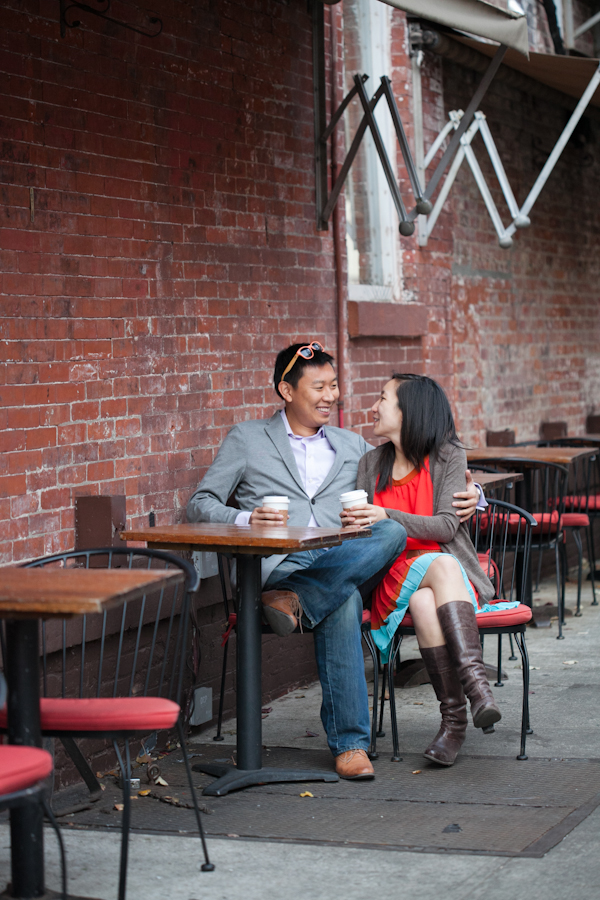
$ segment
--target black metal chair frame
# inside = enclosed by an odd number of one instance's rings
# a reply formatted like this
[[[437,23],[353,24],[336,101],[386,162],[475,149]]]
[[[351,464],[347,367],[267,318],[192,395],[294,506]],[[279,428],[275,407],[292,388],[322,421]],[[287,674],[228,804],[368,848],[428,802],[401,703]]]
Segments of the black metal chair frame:
[[[192,563],[165,551],[142,548],[118,548],[111,547],[66,552],[35,560],[25,564],[27,568],[80,562],[88,569],[92,558],[106,558],[107,564],[101,568],[111,568],[116,559],[125,561],[128,568],[133,568],[134,560],[147,560],[146,568],[151,570],[153,560],[162,563],[161,568],[177,568],[184,573],[185,581],[179,616],[171,672],[166,679],[166,655],[160,676],[159,697],[168,679],[170,697],[181,706],[181,701],[191,595],[199,587],[199,576]],[[125,900],[128,856],[128,847],[131,818],[131,761],[129,740],[142,737],[146,734],[133,730],[118,731],[43,731],[47,736],[59,737],[91,791],[100,790],[100,786],[73,738],[106,738],[112,740],[121,773],[123,796],[122,837],[118,900]],[[185,743],[182,711],[176,723],[178,738],[180,742],[199,835],[205,861],[201,866],[202,871],[214,871],[214,865],[210,862],[188,755]],[[141,604],[129,689],[131,695],[140,649],[140,635],[143,624],[146,599],[144,594]],[[113,697],[118,697],[117,688],[128,604],[123,604],[116,669],[114,679]],[[160,596],[143,696],[147,694],[164,593],[163,587]],[[102,640],[98,672],[97,697],[101,689],[107,617],[105,610],[102,622]],[[82,647],[79,696],[83,697],[83,688],[87,616],[82,616]],[[62,666],[62,696],[65,696],[67,663],[66,654],[66,622],[63,623]],[[166,645],[171,641],[178,599],[176,588],[171,607]],[[44,696],[47,688],[46,644],[44,622],[42,626],[43,676]],[[118,741],[124,741],[124,755],[119,748]]]
[[[567,497],[573,497],[571,502],[565,502],[565,511],[587,515],[590,521],[589,527],[585,528],[587,548],[590,567],[590,578],[592,589],[592,606],[598,606],[595,587],[596,561],[593,528],[594,519],[600,518],[600,510],[589,510],[589,499],[592,486],[592,468],[600,468],[600,460],[597,453],[580,461],[575,460],[571,467],[573,471],[569,475],[569,480],[573,474],[573,489],[567,486]],[[571,532],[575,543],[578,555],[578,588],[576,616],[581,616],[581,603],[583,560],[583,546],[580,532],[582,526],[571,526],[564,526]],[[565,437],[538,441],[537,447],[596,447],[596,443],[586,442],[585,438],[572,438]],[[579,492],[578,479],[578,470],[580,464],[585,466],[583,491]],[[567,561],[566,550],[563,546],[563,564],[566,573]],[[594,493],[600,494],[600,484],[597,484]]]
[[[400,661],[400,653],[403,637],[416,635],[415,628],[401,624],[395,633],[390,650],[388,663],[383,666],[383,679],[379,711],[379,729],[376,731],[377,713],[377,689],[374,690],[372,725],[374,737],[384,736],[382,729],[386,685],[388,690],[393,746],[392,761],[401,761],[395,697],[394,672]],[[502,645],[502,637],[505,633],[515,640],[521,656],[523,677],[522,711],[520,737],[520,750],[516,760],[526,760],[526,735],[533,733],[530,724],[529,701],[529,659],[525,640],[526,624],[485,628],[480,625],[479,630],[483,651],[484,637],[490,635],[498,635],[497,679],[496,686],[503,686],[501,679]],[[504,510],[505,545],[508,537],[508,515],[517,513],[521,518],[516,538],[521,538],[521,524],[522,526],[522,550],[505,547],[499,568],[501,584],[497,586],[497,593],[506,599],[506,581],[505,574],[506,550],[513,554],[512,572],[510,581],[509,598],[516,592],[516,563],[517,553],[522,552],[523,562],[521,569],[521,592],[524,588],[523,583],[527,575],[527,565],[531,547],[531,529],[538,523],[531,514],[513,504],[491,498],[488,501],[489,507]],[[487,513],[478,510],[475,519],[475,527],[472,536],[477,551],[480,537],[483,533],[479,526],[481,516]],[[490,550],[493,539],[493,529],[489,529]]]
[[[24,789],[0,796],[0,811],[38,803],[42,805],[45,814],[54,829],[58,841],[61,864],[61,888],[62,900],[67,900],[67,868],[64,844],[57,821],[48,803],[46,795],[46,788],[43,781]],[[5,706],[7,694],[7,687],[4,674],[0,672],[0,709]]]
[[[499,452],[498,457],[486,462],[496,465],[500,471],[509,471],[514,468],[523,472],[524,481],[515,484],[515,491],[519,501],[518,505],[534,515],[541,513],[557,513],[556,529],[552,529],[552,521],[536,523],[539,531],[532,535],[531,550],[538,550],[538,560],[534,591],[539,590],[543,555],[545,550],[553,550],[555,555],[558,622],[558,641],[563,639],[562,628],[565,623],[564,612],[565,589],[564,540],[561,518],[564,511],[564,505],[569,469],[565,466],[550,462],[528,458],[506,458]],[[536,478],[536,473],[543,473],[543,486],[541,499],[532,486],[532,477]],[[554,485],[549,484],[552,473],[554,477]],[[477,460],[471,460],[473,467],[479,464]],[[541,510],[529,508],[541,505]]]

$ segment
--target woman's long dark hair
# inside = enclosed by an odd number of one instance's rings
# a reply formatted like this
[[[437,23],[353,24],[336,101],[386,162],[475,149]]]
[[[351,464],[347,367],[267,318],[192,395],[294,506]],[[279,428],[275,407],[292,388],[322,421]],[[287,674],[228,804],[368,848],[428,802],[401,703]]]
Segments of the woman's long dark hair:
[[[460,445],[448,399],[442,387],[431,378],[419,375],[394,373],[391,378],[397,382],[397,401],[402,414],[402,422],[400,438],[403,453],[407,459],[419,471],[423,466],[425,459],[429,456],[439,457],[442,447],[446,444]],[[380,490],[391,485],[395,453],[395,446],[391,441],[384,445],[380,456],[378,485]]]

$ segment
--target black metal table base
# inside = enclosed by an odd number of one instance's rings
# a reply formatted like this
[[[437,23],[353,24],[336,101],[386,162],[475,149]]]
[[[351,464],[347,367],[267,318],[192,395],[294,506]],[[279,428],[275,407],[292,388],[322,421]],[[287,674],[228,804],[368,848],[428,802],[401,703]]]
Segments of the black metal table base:
[[[262,784],[285,782],[306,782],[313,781],[338,782],[339,776],[334,772],[327,772],[312,770],[291,770],[265,767],[257,769],[242,770],[233,765],[217,764],[205,764],[199,763],[192,766],[193,770],[214,776],[218,779],[203,790],[203,794],[209,796],[224,796],[231,791]]]

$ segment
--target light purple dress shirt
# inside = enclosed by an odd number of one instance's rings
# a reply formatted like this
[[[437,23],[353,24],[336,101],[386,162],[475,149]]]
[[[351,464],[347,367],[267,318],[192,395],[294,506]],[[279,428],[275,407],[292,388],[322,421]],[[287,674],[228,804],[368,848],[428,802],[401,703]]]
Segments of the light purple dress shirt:
[[[285,411],[280,411],[288,436],[291,449],[295,459],[302,483],[309,498],[314,496],[331,469],[335,460],[336,452],[326,437],[323,427],[314,435],[308,436],[298,436],[293,433],[286,416]],[[251,513],[250,511],[243,511],[238,514],[235,521],[235,525],[248,525]],[[307,527],[319,527],[313,513]]]

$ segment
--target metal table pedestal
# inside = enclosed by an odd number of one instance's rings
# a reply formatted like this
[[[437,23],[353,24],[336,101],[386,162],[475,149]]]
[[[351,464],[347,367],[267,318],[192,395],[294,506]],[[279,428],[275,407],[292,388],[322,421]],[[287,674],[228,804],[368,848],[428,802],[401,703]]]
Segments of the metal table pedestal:
[[[261,668],[262,639],[261,568],[261,556],[239,553],[236,557],[237,565],[237,576],[240,589],[237,629],[237,766],[196,763],[192,768],[196,771],[215,776],[217,780],[205,788],[203,794],[210,796],[224,796],[230,791],[255,785],[282,782],[299,782],[316,781],[335,782],[339,780],[337,773],[312,770],[292,770],[262,767]]]

